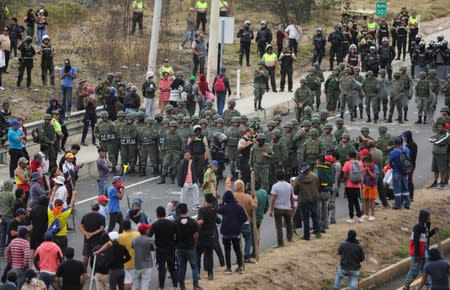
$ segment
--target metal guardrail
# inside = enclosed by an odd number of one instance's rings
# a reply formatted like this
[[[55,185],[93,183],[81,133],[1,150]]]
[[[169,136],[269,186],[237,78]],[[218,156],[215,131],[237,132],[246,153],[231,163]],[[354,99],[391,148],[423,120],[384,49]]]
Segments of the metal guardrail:
[[[68,130],[70,136],[81,133],[83,128],[83,118],[86,110],[81,110],[83,111],[78,111],[73,113],[69,116],[66,115],[66,118],[64,122]],[[31,134],[32,130],[40,127],[44,124],[44,120],[34,121],[35,122],[25,123],[24,125],[27,129],[27,142],[25,147],[31,147],[39,144],[34,143]],[[8,142],[6,142],[4,147],[0,148],[0,163],[6,163],[8,154]],[[96,109],[97,114],[104,111],[104,107],[99,105]]]

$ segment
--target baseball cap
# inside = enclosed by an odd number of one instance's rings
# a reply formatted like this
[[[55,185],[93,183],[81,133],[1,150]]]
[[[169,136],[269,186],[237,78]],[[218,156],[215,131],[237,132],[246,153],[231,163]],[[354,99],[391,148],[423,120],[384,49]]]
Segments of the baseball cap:
[[[24,215],[28,214],[27,213],[27,211],[23,208],[18,208],[15,212],[15,216]]]
[[[114,176],[112,179],[112,183],[114,183],[122,181],[122,177],[118,176]]]
[[[397,145],[401,145],[403,144],[403,140],[402,137],[398,136],[394,138],[394,144]]]
[[[335,161],[333,156],[331,155],[325,155],[325,158],[324,156],[325,161],[330,163],[334,163],[334,161]]]
[[[18,163],[24,163],[28,164],[30,162],[24,157],[20,157],[18,161]]]
[[[366,156],[370,155],[370,151],[368,149],[364,149],[358,152],[359,156]]]
[[[302,174],[303,173],[307,171],[308,169],[309,171],[309,165],[306,163],[302,163],[301,165],[300,163],[299,170]]]
[[[211,166],[214,167],[218,167],[219,166],[219,162],[216,160],[212,160],[211,162]]]
[[[108,201],[110,200],[106,197],[108,196],[102,195],[100,195],[98,198],[98,202]]]
[[[138,230],[140,234],[144,234],[147,230],[151,229],[151,225],[149,224],[141,223],[140,225],[139,223]]]
[[[73,153],[69,152],[68,152],[65,157],[67,159],[73,159],[75,157]]]
[[[108,235],[111,241],[115,241],[118,240],[119,236],[119,233],[117,231],[113,231],[108,234]]]

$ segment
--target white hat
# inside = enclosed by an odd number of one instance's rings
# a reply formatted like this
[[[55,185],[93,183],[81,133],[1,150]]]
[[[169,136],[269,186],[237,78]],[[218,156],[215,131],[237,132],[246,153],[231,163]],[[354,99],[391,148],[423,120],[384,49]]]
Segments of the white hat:
[[[154,72],[152,71],[148,71],[146,74],[146,78],[153,77],[154,76]]]
[[[193,126],[193,131],[195,131],[197,129],[201,129],[201,126],[200,125],[197,125]]]
[[[108,234],[108,235],[111,241],[119,240],[118,239],[119,237],[119,233],[117,231],[113,231],[109,233]]]
[[[65,181],[65,178],[62,176],[58,176],[53,179],[55,183],[60,185],[64,185]]]

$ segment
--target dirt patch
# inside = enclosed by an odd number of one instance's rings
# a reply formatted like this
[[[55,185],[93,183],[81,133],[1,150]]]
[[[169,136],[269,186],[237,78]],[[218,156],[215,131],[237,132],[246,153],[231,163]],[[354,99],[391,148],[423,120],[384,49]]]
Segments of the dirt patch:
[[[201,286],[207,289],[332,289],[332,285],[339,260],[336,254],[337,247],[346,236],[348,230],[352,228],[358,232],[358,237],[366,253],[366,260],[362,266],[362,276],[365,277],[407,256],[410,232],[417,220],[419,210],[423,208],[428,209],[432,214],[432,225],[441,228],[440,234],[433,238],[431,242],[434,243],[447,238],[448,228],[448,217],[450,213],[450,191],[445,192],[430,190],[418,190],[411,210],[394,211],[390,209],[379,209],[376,213],[376,221],[371,223],[367,222],[360,224],[351,225],[345,224],[344,219],[339,220],[337,224],[331,226],[327,233],[319,240],[313,238],[308,242],[298,240],[281,249],[271,249],[264,252],[261,256],[258,265],[246,265],[246,271],[243,275],[234,274],[230,277],[225,275],[217,268],[214,281],[207,281],[205,276],[201,282]]]

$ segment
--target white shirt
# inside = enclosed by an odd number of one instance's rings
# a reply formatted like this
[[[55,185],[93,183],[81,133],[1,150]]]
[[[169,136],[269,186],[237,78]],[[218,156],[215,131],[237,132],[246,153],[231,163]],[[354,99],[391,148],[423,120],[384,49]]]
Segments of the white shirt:
[[[60,185],[56,191],[55,195],[54,200],[59,199],[60,199],[64,202],[64,206],[67,206],[67,199],[68,195],[67,190],[65,185]]]
[[[285,30],[288,34],[289,39],[295,39],[298,41],[302,38],[303,32],[300,26],[298,26],[291,24]]]
[[[42,159],[41,164],[42,170],[42,174],[47,174],[48,172],[49,166],[48,162],[47,157],[44,153],[40,152],[38,154],[40,155]]]

